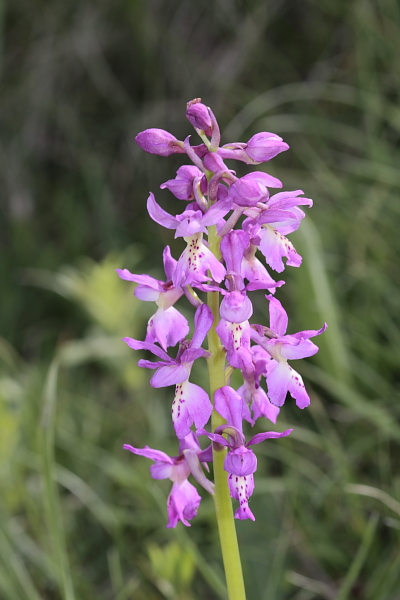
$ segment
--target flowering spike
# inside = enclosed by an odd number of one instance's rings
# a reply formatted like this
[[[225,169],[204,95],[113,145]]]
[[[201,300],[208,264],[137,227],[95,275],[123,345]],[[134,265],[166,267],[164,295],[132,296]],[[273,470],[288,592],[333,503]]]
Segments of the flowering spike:
[[[230,533],[222,548],[236,544],[232,521],[226,510],[225,498],[228,493],[240,503],[234,514],[237,519],[256,519],[249,507],[249,500],[253,492],[257,458],[250,446],[289,435],[291,431],[257,433],[247,443],[243,430],[243,420],[253,425],[261,416],[275,423],[288,393],[294,398],[298,407],[303,408],[311,402],[301,377],[289,364],[290,360],[313,356],[319,349],[310,339],[325,332],[326,324],[320,329],[288,334],[288,316],[280,301],[272,295],[285,281],[274,281],[265,265],[280,273],[288,266],[300,267],[302,260],[287,236],[298,229],[305,215],[302,206],[312,207],[312,200],[303,196],[302,190],[271,192],[283,186],[280,180],[262,171],[254,171],[238,178],[227,161],[235,159],[253,166],[267,161],[289,148],[280,136],[269,132],[255,133],[247,143],[233,142],[220,146],[220,130],[213,111],[197,98],[187,103],[186,116],[204,143],[191,147],[189,134],[183,142],[162,129],[148,129],[138,134],[136,141],[147,152],[164,156],[184,152],[192,163],[179,167],[174,178],[161,184],[161,189],[167,189],[178,199],[188,203],[184,211],[176,215],[167,213],[150,193],[147,204],[150,217],[164,228],[172,230],[179,243],[181,237],[186,245],[177,261],[172,257],[168,245],[162,257],[167,281],[159,281],[148,275],[131,273],[126,269],[116,270],[121,278],[136,283],[135,296],[144,301],[154,301],[158,308],[148,323],[145,342],[126,337],[124,341],[133,349],[152,352],[156,359],[139,359],[138,366],[154,370],[150,383],[154,388],[176,386],[171,410],[174,429],[179,440],[179,456],[171,457],[158,450],[125,446],[130,451],[154,460],[150,469],[153,479],[169,478],[173,484],[168,500],[168,527],[175,527],[179,521],[188,527],[200,504],[200,495],[187,479],[191,474],[205,490],[214,495],[218,519],[224,519],[221,536]],[[261,289],[269,290],[269,326],[249,324],[253,311],[250,292]],[[199,358],[207,358],[215,411],[205,389],[190,381],[193,364]],[[181,298],[197,308],[190,340],[188,320],[174,306]],[[231,587],[236,586],[236,574],[241,566],[229,556],[223,557]],[[228,384],[235,368],[244,380],[236,391]],[[212,459],[214,464],[215,487],[202,471]],[[202,450],[192,428],[213,442],[207,449]],[[171,358],[168,348],[177,344],[178,349]],[[211,417],[211,433],[204,430]],[[208,334],[208,350],[202,348]]]

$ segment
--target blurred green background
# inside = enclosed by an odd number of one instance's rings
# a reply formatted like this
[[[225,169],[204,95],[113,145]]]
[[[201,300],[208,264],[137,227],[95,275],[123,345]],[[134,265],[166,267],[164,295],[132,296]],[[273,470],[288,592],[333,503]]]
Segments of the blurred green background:
[[[301,189],[316,203],[292,240],[304,259],[301,269],[285,269],[286,286],[277,292],[290,314],[290,332],[330,325],[319,341],[320,354],[299,366],[312,398],[311,408],[301,412],[289,400],[280,416],[278,428],[295,427],[290,438],[258,446],[259,468],[251,506],[257,522],[237,522],[249,600],[398,600],[400,596],[400,429],[399,418],[400,300],[399,275],[400,6],[397,0],[196,0],[89,0],[56,2],[40,0],[2,0],[0,15],[0,177],[1,181],[0,442],[0,598],[6,600],[97,600],[222,599],[226,597],[211,499],[205,498],[191,529],[165,530],[168,482],[154,482],[148,474],[149,461],[122,452],[122,444],[149,445],[173,454],[177,451],[169,416],[171,390],[151,390],[147,374],[136,367],[137,355],[120,342],[122,336],[142,337],[153,306],[135,301],[131,286],[113,273],[117,266],[162,277],[161,250],[168,242],[177,258],[183,245],[146,217],[145,202],[150,189],[168,211],[182,210],[184,205],[157,187],[185,162],[181,155],[165,159],[140,152],[133,137],[148,127],[163,127],[181,139],[192,132],[183,112],[187,101],[199,96],[214,110],[223,131],[223,141],[245,141],[257,131],[274,131],[292,147],[267,165],[267,171],[283,179],[286,190]],[[259,321],[266,318],[263,294],[256,297]],[[204,364],[195,373],[194,381],[204,378]],[[265,419],[256,430],[270,427]]]

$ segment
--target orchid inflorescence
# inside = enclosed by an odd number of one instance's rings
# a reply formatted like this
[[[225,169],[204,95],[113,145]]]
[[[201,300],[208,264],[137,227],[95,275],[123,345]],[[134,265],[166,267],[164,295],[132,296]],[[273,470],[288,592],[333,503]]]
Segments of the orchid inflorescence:
[[[262,171],[254,171],[240,178],[224,162],[233,158],[252,166],[268,161],[290,147],[277,135],[267,132],[257,133],[246,143],[232,143],[220,146],[220,132],[214,113],[198,99],[188,102],[186,116],[204,143],[191,147],[188,136],[183,142],[162,129],[148,129],[138,134],[135,140],[142,149],[152,154],[167,156],[177,153],[186,154],[193,164],[179,167],[176,177],[159,186],[169,190],[177,198],[188,203],[182,213],[173,216],[158,205],[153,194],[149,195],[147,206],[150,217],[161,226],[175,231],[175,238],[182,237],[187,245],[177,261],[166,246],[163,257],[166,280],[161,282],[146,274],[134,274],[125,269],[116,271],[121,278],[137,284],[134,293],[138,299],[156,302],[157,310],[148,322],[145,342],[126,337],[124,341],[133,349],[151,352],[158,360],[139,359],[138,366],[156,370],[149,383],[155,388],[176,385],[172,407],[172,420],[179,443],[179,455],[174,457],[148,447],[140,449],[125,444],[125,449],[155,461],[150,469],[153,479],[171,479],[173,485],[168,500],[168,527],[175,527],[179,520],[186,525],[196,515],[201,498],[197,490],[188,480],[190,473],[202,487],[213,495],[215,486],[202,470],[213,460],[213,452],[226,452],[224,463],[231,497],[240,502],[234,516],[239,519],[255,519],[247,503],[254,489],[253,475],[257,468],[257,459],[250,447],[267,439],[287,436],[293,431],[258,433],[246,443],[242,427],[243,419],[253,426],[259,417],[266,417],[274,424],[289,392],[298,407],[305,408],[311,402],[301,377],[287,362],[314,355],[319,348],[309,339],[324,332],[327,324],[318,330],[308,330],[293,334],[286,334],[288,319],[286,312],[274,293],[285,281],[275,281],[256,255],[259,250],[270,268],[281,274],[286,265],[299,267],[302,259],[286,236],[297,229],[305,215],[300,205],[312,206],[312,200],[304,197],[301,190],[271,194],[269,189],[282,188],[281,181]],[[212,330],[218,337],[219,351],[224,353],[224,384],[215,390],[211,403],[208,392],[188,380],[195,360],[205,358],[210,366],[215,357],[209,343],[208,351],[201,346]],[[248,323],[254,310],[248,292],[261,289],[269,291],[265,297],[269,306],[269,326]],[[187,339],[190,330],[187,320],[173,305],[183,296],[196,307],[192,339]],[[201,298],[203,291],[209,297],[222,295],[218,316]],[[243,383],[236,391],[228,384],[235,368],[241,372]],[[220,417],[220,424],[211,432],[204,430],[214,410]],[[198,436],[207,436],[213,444],[202,451]],[[168,348],[179,345],[174,359],[168,353]],[[260,385],[263,377],[266,381],[267,391]]]

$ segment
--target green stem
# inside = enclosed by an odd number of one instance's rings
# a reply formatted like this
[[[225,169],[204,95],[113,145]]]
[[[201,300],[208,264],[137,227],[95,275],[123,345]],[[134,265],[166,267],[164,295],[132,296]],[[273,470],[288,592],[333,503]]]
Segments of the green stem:
[[[213,450],[213,456],[215,491],[214,500],[223,560],[227,585],[229,600],[245,600],[246,598],[241,563],[231,500],[229,491],[227,474],[224,468],[224,461],[226,454],[226,450],[220,451]],[[208,365],[210,384],[210,393],[213,400],[216,390],[226,385],[225,368],[225,353],[215,329],[219,321],[219,292],[208,292],[208,305],[212,311],[214,320],[208,335],[208,344],[211,355],[208,361]],[[219,240],[214,226],[209,228],[208,240],[210,245],[210,249],[219,260],[220,258]],[[218,426],[226,422],[214,409],[212,416],[212,431]]]

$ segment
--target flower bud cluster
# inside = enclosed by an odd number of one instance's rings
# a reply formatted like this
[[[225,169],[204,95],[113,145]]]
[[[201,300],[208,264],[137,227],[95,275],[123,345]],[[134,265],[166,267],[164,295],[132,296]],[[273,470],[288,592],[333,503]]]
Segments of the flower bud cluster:
[[[301,190],[274,193],[270,190],[283,188],[281,181],[263,171],[256,170],[240,178],[224,162],[233,158],[252,166],[265,162],[290,147],[278,136],[268,132],[257,133],[246,143],[237,142],[220,146],[220,132],[214,113],[198,99],[188,102],[186,116],[202,140],[202,144],[191,147],[188,136],[183,142],[161,129],[149,129],[137,134],[136,142],[146,152],[163,156],[179,153],[186,154],[193,164],[180,167],[175,177],[162,184],[161,189],[167,189],[178,199],[187,203],[184,211],[176,215],[168,214],[157,202],[152,192],[148,199],[147,206],[150,217],[161,226],[175,231],[175,238],[183,238],[185,246],[177,261],[172,257],[168,245],[163,254],[165,281],[159,281],[145,274],[134,274],[125,269],[117,270],[120,277],[136,283],[135,294],[139,299],[156,303],[156,313],[149,319],[145,341],[125,337],[124,341],[133,349],[150,351],[158,360],[139,359],[138,365],[155,371],[150,381],[153,388],[176,386],[171,410],[173,425],[179,441],[179,455],[172,458],[157,450],[126,447],[129,451],[153,459],[152,478],[170,478],[173,484],[168,501],[168,527],[174,527],[180,520],[187,526],[197,511],[201,496],[188,480],[190,473],[208,492],[213,493],[213,485],[201,468],[212,460],[211,447],[201,451],[197,436],[207,436],[216,449],[227,449],[225,464],[231,496],[240,502],[234,517],[241,519],[255,519],[247,503],[254,489],[253,475],[257,467],[256,457],[249,447],[266,439],[286,436],[292,431],[259,433],[246,443],[242,428],[243,419],[253,426],[259,417],[264,417],[275,423],[288,394],[293,398],[300,409],[308,406],[310,400],[302,379],[288,361],[311,356],[319,350],[310,339],[326,331],[326,324],[320,329],[287,334],[288,316],[274,293],[285,281],[273,279],[267,267],[280,274],[288,266],[299,267],[302,259],[286,236],[297,229],[305,215],[300,206],[312,206],[312,200],[304,197]],[[226,385],[217,390],[212,402],[203,388],[189,381],[194,361],[201,358],[212,359],[210,352],[202,347],[215,319],[211,309],[201,298],[203,291],[221,294],[219,321],[216,330],[226,355]],[[269,310],[269,325],[249,324],[253,311],[249,291],[268,290],[265,296]],[[187,319],[173,306],[183,295],[196,307],[192,337],[188,339],[190,329]],[[213,408],[227,421],[211,433],[204,429],[210,419]],[[244,383],[235,391],[229,384],[231,373],[236,369],[240,371]],[[207,243],[211,229],[218,236],[220,253],[213,253]],[[177,345],[178,349],[173,359],[167,351]]]

